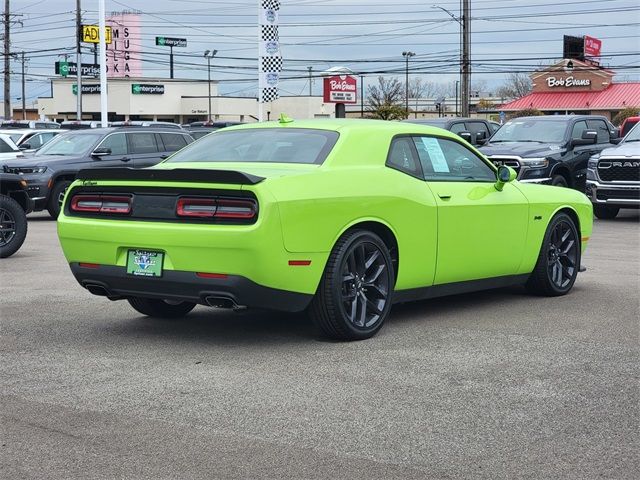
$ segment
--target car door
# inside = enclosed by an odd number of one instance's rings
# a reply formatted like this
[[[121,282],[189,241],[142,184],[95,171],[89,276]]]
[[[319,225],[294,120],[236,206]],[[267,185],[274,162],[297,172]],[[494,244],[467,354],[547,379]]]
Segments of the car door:
[[[514,184],[506,184],[501,192],[495,189],[496,174],[488,163],[467,147],[452,139],[428,136],[413,136],[427,184],[434,194],[438,211],[437,230],[438,243],[436,272],[434,284],[442,284],[517,274],[523,256],[528,224],[528,200]]]
[[[597,144],[579,145],[573,146],[572,155],[566,157],[564,161],[571,171],[574,181],[574,187],[584,192],[587,165],[588,161],[591,156],[599,151],[599,149]],[[571,140],[576,139],[581,139],[584,132],[588,130],[595,130],[595,128],[590,128],[586,119],[575,122],[572,127]],[[608,137],[608,129],[607,131],[607,139]]]
[[[160,162],[162,153],[159,150],[156,140],[156,134],[153,132],[128,132],[127,134],[130,153],[133,159],[133,167],[138,168],[142,168],[154,165]]]
[[[96,156],[91,156],[94,161],[92,166],[97,167],[131,167],[131,158],[128,152],[127,140],[124,133],[109,133],[94,149],[94,151],[98,149],[106,148],[110,149],[111,153],[106,155]]]

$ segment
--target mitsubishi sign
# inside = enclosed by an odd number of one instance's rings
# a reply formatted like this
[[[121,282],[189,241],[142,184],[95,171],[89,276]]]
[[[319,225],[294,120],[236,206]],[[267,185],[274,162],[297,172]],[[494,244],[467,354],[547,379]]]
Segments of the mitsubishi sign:
[[[353,104],[357,103],[357,78],[347,75],[339,75],[324,78],[324,103],[336,103]]]

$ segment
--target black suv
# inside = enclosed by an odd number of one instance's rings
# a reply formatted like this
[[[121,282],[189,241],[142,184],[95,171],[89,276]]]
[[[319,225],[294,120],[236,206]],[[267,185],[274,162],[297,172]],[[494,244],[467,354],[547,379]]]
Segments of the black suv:
[[[515,118],[504,124],[480,150],[485,155],[498,166],[503,164],[514,168],[518,173],[518,180],[525,182],[545,183],[560,186],[569,187],[585,192],[585,186],[587,163],[591,156],[619,142],[616,130],[605,117],[586,115],[554,115]]]
[[[636,126],[628,133],[620,144],[616,147],[605,149],[599,154],[592,156],[588,162],[586,194],[592,201],[595,215],[602,219],[610,219],[615,218],[621,208],[640,208],[640,126]]]
[[[500,127],[498,123],[479,118],[451,117],[442,117],[444,118],[421,119],[408,119],[403,121],[406,122],[439,127],[457,134],[468,142],[476,146],[484,144]]]
[[[18,174],[27,181],[29,194],[35,203],[35,211],[47,209],[52,217],[57,218],[66,190],[80,169],[99,167],[126,167],[141,168],[155,165],[194,140],[187,132],[154,128],[106,128],[79,130],[59,135],[41,148],[34,154],[20,159],[4,161],[3,172]]]

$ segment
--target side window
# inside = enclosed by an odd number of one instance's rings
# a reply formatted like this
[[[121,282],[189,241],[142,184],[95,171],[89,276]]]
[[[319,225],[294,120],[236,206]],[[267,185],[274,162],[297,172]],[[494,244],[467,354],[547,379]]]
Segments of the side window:
[[[413,138],[406,136],[408,137],[397,137],[392,140],[387,158],[386,165],[415,177],[422,178],[420,164],[414,153]]]
[[[587,121],[589,129],[597,131],[598,136],[597,137],[597,143],[601,144],[602,143],[610,143],[610,134],[608,128],[606,124],[603,120],[596,119],[592,119]]]
[[[23,143],[28,143],[32,149],[39,148],[44,143],[42,134],[35,134],[29,138],[24,141]]]
[[[173,152],[179,150],[188,144],[187,143],[183,135],[180,134],[162,133],[160,135],[162,142],[164,145],[164,150],[169,152]]]
[[[467,131],[467,126],[466,128],[465,123],[461,122],[462,123],[456,123],[451,126],[450,131],[457,134],[463,131]]]
[[[580,139],[582,136],[583,132],[587,130],[587,125],[586,121],[579,121],[574,124],[571,137],[573,139]]]
[[[154,133],[141,133],[131,133],[127,134],[129,138],[130,149],[132,154],[139,154],[154,153],[158,152],[158,150],[155,139]]]
[[[111,149],[111,155],[127,155],[127,147],[125,134],[121,133],[117,134],[112,134],[106,137],[100,144],[97,148],[107,148]]]
[[[494,170],[475,154],[459,143],[452,140],[425,136],[420,136],[413,139],[417,150],[426,180],[445,181],[486,181],[495,182],[496,178]]]
[[[5,153],[12,152],[14,151],[9,144],[2,139],[0,137],[0,153]]]

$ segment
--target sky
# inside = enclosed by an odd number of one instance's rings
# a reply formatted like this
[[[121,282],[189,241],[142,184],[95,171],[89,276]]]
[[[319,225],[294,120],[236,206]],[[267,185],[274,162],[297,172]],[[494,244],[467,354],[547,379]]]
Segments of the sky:
[[[410,51],[416,54],[410,61],[410,76],[434,83],[454,85],[459,67],[460,0],[436,2],[412,0],[282,0],[280,12],[280,40],[284,63],[280,86],[280,95],[308,94],[309,89],[308,66],[314,76],[331,67],[344,66],[365,77],[365,86],[374,83],[380,74],[404,78],[405,64],[402,51]],[[618,71],[618,80],[640,80],[640,4],[635,0],[481,0],[471,0],[471,42],[472,84],[489,92],[502,84],[508,72],[529,72],[562,58],[562,35],[589,35],[602,40],[602,64]],[[145,77],[169,77],[168,48],[155,46],[155,36],[187,37],[188,47],[175,49],[175,77],[206,79],[207,68],[203,53],[207,48],[218,52],[211,65],[212,78],[219,81],[219,94],[254,97],[257,87],[257,28],[258,0],[106,0],[106,11],[137,10],[141,12],[142,34],[138,39]],[[74,54],[76,0],[11,0],[10,12],[22,23],[12,25],[11,52],[26,52],[27,102],[50,94],[49,80],[54,74],[54,63],[66,53]],[[82,0],[83,24],[97,23],[98,0]],[[13,104],[20,98],[21,63],[13,59],[11,93]],[[312,86],[313,95],[321,95],[321,81],[315,77]],[[86,54],[83,61],[92,64],[93,55]]]

